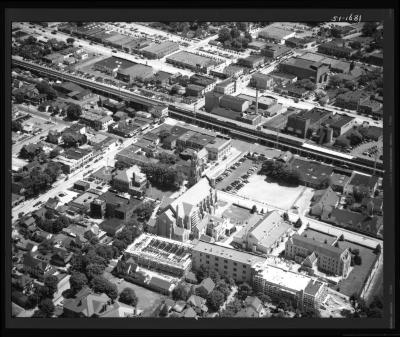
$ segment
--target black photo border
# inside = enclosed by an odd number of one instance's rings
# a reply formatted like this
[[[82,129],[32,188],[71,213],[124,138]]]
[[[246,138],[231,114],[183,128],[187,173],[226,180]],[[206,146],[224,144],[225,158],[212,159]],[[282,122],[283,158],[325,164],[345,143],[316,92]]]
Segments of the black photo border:
[[[399,64],[394,62],[395,48],[398,62],[398,35],[395,36],[395,19],[398,15],[393,6],[366,8],[366,3],[360,2],[347,10],[348,2],[329,3],[327,9],[319,2],[275,2],[247,8],[236,4],[221,4],[209,3],[201,5],[177,4],[165,6],[165,2],[154,2],[132,3],[108,2],[57,2],[57,9],[54,2],[11,2],[3,10],[3,32],[2,37],[4,48],[4,77],[2,94],[4,99],[2,118],[4,144],[2,148],[3,170],[3,206],[4,245],[2,301],[5,315],[2,320],[6,329],[11,335],[34,334],[30,329],[41,329],[39,336],[58,333],[52,329],[65,329],[66,333],[74,333],[74,329],[85,329],[85,334],[89,335],[89,328],[97,335],[106,332],[106,335],[122,334],[124,330],[145,335],[151,334],[150,329],[156,329],[157,333],[170,334],[174,328],[174,335],[192,335],[213,328],[218,334],[229,335],[245,334],[258,335],[278,333],[281,328],[290,333],[314,335],[321,332],[325,335],[341,331],[350,334],[371,334],[392,333],[394,328],[399,328],[394,318],[400,314],[395,309],[395,296],[398,300],[398,262],[399,250],[396,241],[398,237],[398,226],[395,220],[398,214],[395,168],[397,164],[395,145],[398,135],[393,131],[398,118],[398,99],[395,103],[395,92],[399,93],[397,73]],[[11,21],[190,21],[194,20],[213,21],[297,21],[331,21],[334,15],[349,15],[362,14],[363,21],[383,21],[385,33],[384,40],[384,162],[385,166],[384,187],[384,222],[385,226],[384,243],[384,318],[348,319],[277,319],[230,319],[226,318],[212,319],[170,319],[150,318],[128,319],[55,319],[11,318],[11,249],[10,245],[11,225],[10,183],[11,165],[11,86],[11,55]],[[112,333],[107,329],[115,329]]]

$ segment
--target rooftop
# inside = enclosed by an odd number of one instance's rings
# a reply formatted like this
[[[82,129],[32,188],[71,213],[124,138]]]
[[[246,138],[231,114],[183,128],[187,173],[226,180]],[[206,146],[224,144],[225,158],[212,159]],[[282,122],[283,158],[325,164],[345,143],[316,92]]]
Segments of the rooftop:
[[[261,30],[258,35],[262,37],[278,39],[283,39],[289,35],[293,34],[292,33],[291,31],[271,25],[269,25]]]
[[[229,259],[234,261],[248,265],[252,265],[257,262],[262,262],[266,259],[249,253],[238,251],[234,249],[221,246],[200,241],[194,246],[193,250],[199,252],[216,256],[223,258]]]
[[[167,57],[167,60],[171,60],[177,62],[181,62],[189,65],[193,67],[198,67],[196,66],[205,67],[218,64],[217,63],[217,62],[210,58],[198,55],[185,51],[180,51],[176,53]]]
[[[136,63],[120,58],[118,58],[113,56],[99,61],[95,63],[95,66],[99,66],[114,69],[116,68],[123,69],[130,67]]]
[[[308,285],[311,279],[307,276],[290,271],[285,270],[280,268],[269,265],[264,264],[259,271],[258,275],[268,282],[274,284],[284,287],[297,292],[304,291]]]
[[[317,251],[318,253],[322,253],[322,254],[331,256],[335,258],[338,258],[345,250],[338,247],[331,246],[328,244],[323,243],[325,242],[320,242],[314,239],[302,236],[298,234],[294,234],[291,238],[292,241],[294,245],[299,246],[306,248],[311,251]]]

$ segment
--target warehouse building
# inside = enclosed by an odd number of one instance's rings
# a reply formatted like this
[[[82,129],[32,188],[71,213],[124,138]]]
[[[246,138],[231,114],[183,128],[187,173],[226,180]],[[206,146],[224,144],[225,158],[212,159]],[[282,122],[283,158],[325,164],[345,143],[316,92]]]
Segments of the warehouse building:
[[[329,65],[319,62],[315,62],[296,57],[293,57],[280,64],[280,71],[286,73],[293,74],[299,79],[311,79],[315,83],[325,83],[328,79]]]
[[[99,61],[94,64],[94,69],[108,74],[110,75],[114,75],[120,70],[128,68],[136,64],[132,62],[127,60],[115,57],[110,57],[103,60]]]
[[[134,64],[134,65],[127,68],[121,69],[118,70],[116,78],[123,81],[127,82],[131,84],[137,80],[142,81],[142,82],[152,77],[153,75],[153,68],[150,66],[145,65],[141,64]]]
[[[279,44],[283,44],[285,41],[287,39],[295,36],[295,32],[290,31],[277,26],[273,24],[264,28],[258,33],[258,37],[262,38],[268,41],[274,42]]]
[[[166,62],[174,65],[180,67],[187,68],[196,72],[208,73],[212,69],[220,63],[210,58],[203,56],[198,55],[185,51],[180,51],[176,53],[167,57]]]
[[[164,57],[174,52],[179,50],[179,44],[170,41],[166,41],[159,44],[155,43],[146,47],[141,49],[140,53],[147,58],[152,59],[159,59]]]

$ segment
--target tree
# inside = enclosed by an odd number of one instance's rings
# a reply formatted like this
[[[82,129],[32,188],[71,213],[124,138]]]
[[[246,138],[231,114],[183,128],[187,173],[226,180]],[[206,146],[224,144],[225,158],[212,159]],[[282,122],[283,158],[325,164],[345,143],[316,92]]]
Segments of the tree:
[[[128,305],[130,305],[135,307],[137,305],[138,301],[138,299],[136,295],[134,290],[131,288],[124,288],[121,293],[119,297],[119,301]]]
[[[246,283],[242,283],[238,288],[237,297],[241,300],[245,300],[247,297],[252,295],[253,291],[252,287],[248,284]]]
[[[189,298],[190,294],[187,289],[183,284],[178,284],[174,289],[172,293],[172,296],[174,300],[181,300],[185,301]]]
[[[197,289],[196,287],[195,293],[196,295],[201,297],[203,298],[207,298],[208,294],[207,290],[202,287],[198,287]]]
[[[232,38],[231,33],[229,29],[225,27],[224,27],[220,29],[218,35],[218,40],[223,43],[226,41],[230,41]]]
[[[381,245],[379,244],[378,243],[373,252],[378,255],[381,253]]]
[[[44,299],[40,302],[38,308],[39,306],[40,311],[48,318],[53,316],[55,309],[55,307],[52,300],[47,298],[45,299]]]
[[[209,308],[213,311],[217,311],[224,302],[225,300],[223,293],[217,290],[213,290],[209,295],[207,299],[207,304]]]
[[[75,104],[70,104],[67,109],[67,117],[72,120],[78,120],[80,117],[82,113],[81,107],[79,105]]]
[[[256,205],[253,205],[253,206],[250,212],[253,214],[257,212],[257,208]]]
[[[361,31],[363,36],[372,36],[377,30],[378,25],[377,24],[376,22],[365,22],[363,27]]]
[[[361,265],[362,263],[362,259],[360,255],[354,255],[354,264],[357,265]]]
[[[73,44],[75,41],[75,39],[70,37],[66,39],[66,42],[69,44]]]
[[[21,133],[22,129],[22,125],[21,122],[17,120],[13,120],[11,124],[11,127],[12,131],[16,132],[20,131]]]
[[[38,250],[41,254],[46,255],[52,252],[54,248],[52,241],[46,239],[39,244],[38,249]]]
[[[236,25],[237,29],[244,32],[248,31],[248,23],[246,22],[237,22]]]
[[[49,154],[49,158],[52,159],[53,159],[59,155],[60,153],[58,149],[56,148],[52,150],[51,150]]]
[[[93,264],[88,264],[86,267],[86,274],[89,279],[93,278],[95,276],[101,275],[104,271],[105,267],[103,265],[97,264],[91,263]]]
[[[296,228],[300,228],[302,225],[302,221],[300,217],[299,217],[297,221],[295,222],[294,227]]]
[[[25,98],[25,97],[24,93],[20,92],[19,92],[14,95],[15,101],[16,104],[20,104],[24,102]],[[16,130],[19,131],[21,130]]]
[[[338,241],[344,241],[344,236],[342,233],[338,239]]]
[[[349,43],[349,45],[352,49],[356,49],[358,50],[362,48],[362,44],[358,41],[353,41]]]
[[[48,289],[49,294],[51,297],[52,298],[54,294],[57,290],[58,284],[58,278],[55,276],[53,275],[49,275],[51,276],[47,276],[44,280],[44,284]]]
[[[284,212],[283,215],[283,219],[284,221],[288,221],[289,219],[288,213],[286,212]]]
[[[71,288],[75,293],[79,291],[85,286],[88,284],[88,280],[85,274],[84,274],[80,272],[73,272],[69,280]]]
[[[35,85],[40,94],[46,94],[48,100],[52,100],[56,98],[57,98],[57,93],[51,85],[46,81],[42,81]]]

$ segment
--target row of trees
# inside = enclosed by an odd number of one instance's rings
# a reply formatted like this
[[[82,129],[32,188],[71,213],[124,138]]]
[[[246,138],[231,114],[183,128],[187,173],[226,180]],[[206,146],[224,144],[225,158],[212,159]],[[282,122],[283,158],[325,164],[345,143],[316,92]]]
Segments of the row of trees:
[[[291,168],[287,165],[281,162],[272,160],[265,160],[259,173],[264,175],[279,182],[283,182],[286,184],[298,186],[300,181],[300,176],[299,172]]]
[[[143,171],[146,175],[148,180],[155,186],[163,190],[175,190],[179,189],[182,184],[184,180],[184,175],[180,172],[172,167],[168,165],[160,163],[150,163],[143,166]]]
[[[246,49],[248,45],[252,40],[252,36],[250,34],[247,29],[247,24],[243,22],[240,22],[230,29],[226,27],[221,28],[219,31],[217,40],[222,43],[225,47],[240,50]]]

